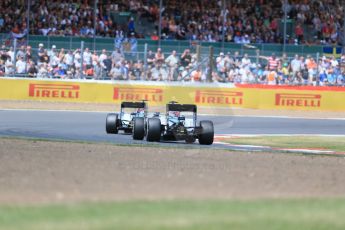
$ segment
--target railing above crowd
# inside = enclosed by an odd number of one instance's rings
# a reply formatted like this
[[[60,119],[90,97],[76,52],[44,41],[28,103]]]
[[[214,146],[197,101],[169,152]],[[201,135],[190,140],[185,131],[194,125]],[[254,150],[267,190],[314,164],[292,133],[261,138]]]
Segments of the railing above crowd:
[[[46,79],[124,80],[133,81],[158,81],[213,82],[247,84],[294,85],[326,85],[345,86],[345,56],[337,47],[299,46],[290,45],[284,53],[279,45],[259,44],[227,44],[223,47],[218,43],[201,43],[164,41],[164,42],[138,40],[133,37],[120,42],[112,38],[98,38],[93,41],[87,39],[43,37],[38,35],[36,39],[31,38],[29,44],[19,40],[9,40],[3,35],[0,40],[2,44],[0,52],[0,76],[9,77],[24,77]]]

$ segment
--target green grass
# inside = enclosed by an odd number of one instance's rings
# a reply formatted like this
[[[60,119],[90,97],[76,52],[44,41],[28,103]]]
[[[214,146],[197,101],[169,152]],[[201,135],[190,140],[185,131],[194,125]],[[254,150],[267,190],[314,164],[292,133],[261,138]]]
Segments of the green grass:
[[[345,229],[345,198],[337,199],[302,199],[243,201],[135,201],[104,203],[87,203],[63,205],[27,206],[0,206],[0,229],[10,230],[15,229],[37,230],[42,229],[118,229],[125,230],[129,229],[138,230],[154,229],[161,230],[179,229],[188,230],[237,229],[245,230],[249,229],[262,230],[278,229],[283,230],[310,229],[314,230]]]
[[[286,148],[312,148],[330,150],[341,152],[345,152],[345,137],[331,137],[309,136],[262,136],[260,137],[244,137],[234,138],[222,140],[224,142],[234,144],[257,145]]]

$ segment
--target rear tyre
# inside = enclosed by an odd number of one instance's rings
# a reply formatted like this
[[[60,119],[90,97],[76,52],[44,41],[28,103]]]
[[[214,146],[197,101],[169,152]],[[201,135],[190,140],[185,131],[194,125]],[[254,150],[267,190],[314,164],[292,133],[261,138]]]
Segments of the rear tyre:
[[[133,121],[133,128],[132,135],[134,140],[143,140],[143,139],[145,135],[144,118],[140,117],[135,117]]]
[[[201,121],[200,124],[202,131],[200,135],[199,136],[199,144],[204,145],[211,145],[213,143],[214,139],[214,129],[213,122],[211,121]]]
[[[117,134],[118,132],[118,126],[117,128],[118,120],[118,115],[113,113],[111,113],[107,115],[106,120],[106,132],[109,134]]]
[[[160,119],[156,118],[149,118],[147,122],[147,133],[146,140],[150,142],[154,142],[154,141],[158,142],[160,141],[161,133],[161,123]]]

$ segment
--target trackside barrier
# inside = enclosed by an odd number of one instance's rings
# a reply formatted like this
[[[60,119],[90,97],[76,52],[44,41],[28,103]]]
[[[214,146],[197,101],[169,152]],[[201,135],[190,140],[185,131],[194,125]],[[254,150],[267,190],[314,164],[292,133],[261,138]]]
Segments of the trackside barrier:
[[[149,104],[153,106],[163,105],[172,100],[182,103],[194,103],[198,105],[212,107],[229,107],[263,109],[280,109],[299,110],[322,111],[345,111],[345,88],[336,87],[280,86],[251,85],[213,84],[174,83],[166,84],[158,82],[112,82],[96,81],[88,82],[84,81],[58,80],[38,80],[22,79],[0,78],[0,100],[27,100],[73,102],[96,103],[113,103],[118,104],[122,101],[135,101],[145,99],[149,100]]]

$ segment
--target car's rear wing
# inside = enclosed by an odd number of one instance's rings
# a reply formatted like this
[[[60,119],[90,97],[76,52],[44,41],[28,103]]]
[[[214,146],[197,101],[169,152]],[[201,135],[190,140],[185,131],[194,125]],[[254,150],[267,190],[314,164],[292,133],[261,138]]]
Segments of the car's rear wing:
[[[145,102],[122,102],[121,104],[121,108],[145,108],[146,106],[145,107]]]
[[[167,111],[173,111],[188,112],[192,112],[196,113],[197,111],[197,106],[193,104],[180,104],[170,103],[172,104],[167,104]]]

